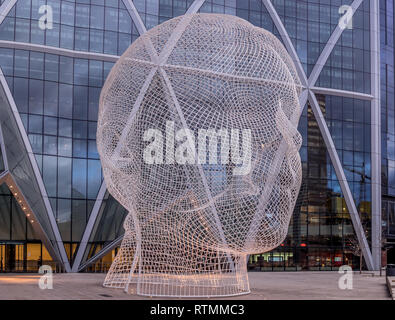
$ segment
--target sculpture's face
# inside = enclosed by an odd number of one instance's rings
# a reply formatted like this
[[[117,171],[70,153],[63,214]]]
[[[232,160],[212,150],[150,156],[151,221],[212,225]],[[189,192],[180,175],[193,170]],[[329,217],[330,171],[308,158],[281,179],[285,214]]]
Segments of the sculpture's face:
[[[300,109],[299,102],[300,85],[293,63],[280,42],[271,34],[236,17],[202,14],[186,18],[185,31],[180,25],[181,17],[173,19],[149,31],[133,43],[116,64],[107,80],[101,96],[97,138],[106,184],[111,193],[139,222],[141,230],[147,230],[170,245],[176,243],[190,244],[190,250],[184,249],[192,254],[196,248],[216,248],[233,253],[250,253],[267,251],[279,245],[285,236],[301,182],[301,165],[298,151],[302,142],[297,129]],[[166,46],[167,40],[181,30],[182,34],[174,48]]]

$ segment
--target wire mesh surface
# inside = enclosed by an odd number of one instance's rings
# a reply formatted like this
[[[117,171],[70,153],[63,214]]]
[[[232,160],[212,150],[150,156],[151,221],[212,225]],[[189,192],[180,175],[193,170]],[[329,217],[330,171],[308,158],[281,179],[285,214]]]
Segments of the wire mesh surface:
[[[301,143],[301,137],[297,130],[300,113],[299,97],[301,86],[293,63],[282,44],[274,35],[235,16],[212,14],[189,14],[169,20],[145,33],[132,44],[111,70],[101,93],[97,137],[98,149],[108,190],[129,212],[124,224],[125,236],[118,254],[104,282],[104,286],[121,288],[141,295],[190,297],[238,295],[250,292],[245,260],[248,254],[261,253],[275,248],[284,240],[301,183],[301,161],[298,153]]]

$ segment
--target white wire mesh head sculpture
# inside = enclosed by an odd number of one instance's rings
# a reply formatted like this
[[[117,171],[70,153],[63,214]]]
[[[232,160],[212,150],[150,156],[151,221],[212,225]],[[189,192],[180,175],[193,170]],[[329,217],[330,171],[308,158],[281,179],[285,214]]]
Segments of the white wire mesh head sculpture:
[[[299,98],[301,87],[293,62],[278,39],[270,33],[234,16],[211,14],[188,14],[168,21],[148,31],[133,43],[114,66],[101,93],[97,138],[97,142],[105,179],[109,192],[130,212],[124,224],[125,234],[120,250],[105,280],[104,286],[129,289],[130,282],[136,285],[136,293],[142,295],[191,297],[236,295],[250,292],[245,260],[248,254],[261,253],[275,248],[284,240],[301,183],[301,164],[298,152],[301,144],[301,137],[297,130],[300,113]]]

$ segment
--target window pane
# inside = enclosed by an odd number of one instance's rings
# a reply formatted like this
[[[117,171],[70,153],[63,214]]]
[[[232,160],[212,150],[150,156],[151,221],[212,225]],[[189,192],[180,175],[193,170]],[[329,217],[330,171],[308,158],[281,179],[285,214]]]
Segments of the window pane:
[[[87,174],[87,170],[86,166],[87,166],[86,160],[78,159],[73,159],[73,165],[72,186],[72,194],[73,198],[85,198],[86,196],[86,188]]]
[[[72,159],[70,158],[59,157],[58,160],[58,175],[59,179],[58,186],[58,197],[63,197],[67,198],[71,197],[72,167]],[[69,146],[70,150],[71,150],[71,141],[68,141]],[[59,138],[59,140],[63,139],[65,138]],[[71,155],[71,151],[70,152]]]
[[[43,178],[46,189],[49,197],[56,197],[57,177],[57,157],[53,156],[43,156]]]
[[[50,82],[46,81],[45,83],[44,92],[45,97],[44,104],[44,114],[47,115],[57,116],[58,106],[58,84],[55,82]]]
[[[21,112],[28,112],[28,79],[20,78],[14,78],[14,84],[15,84],[14,88],[14,92],[13,97],[14,95],[15,102],[20,113]]]
[[[69,118],[73,117],[72,116],[73,92],[72,88],[73,89],[71,85],[61,84],[59,86],[59,116]]]

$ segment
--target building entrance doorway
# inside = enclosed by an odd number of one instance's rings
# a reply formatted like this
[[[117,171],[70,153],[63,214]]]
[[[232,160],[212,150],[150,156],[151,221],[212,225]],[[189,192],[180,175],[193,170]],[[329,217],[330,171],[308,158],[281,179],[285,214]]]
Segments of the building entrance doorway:
[[[0,272],[18,272],[23,271],[24,267],[24,244],[12,243],[2,243],[0,246]]]

